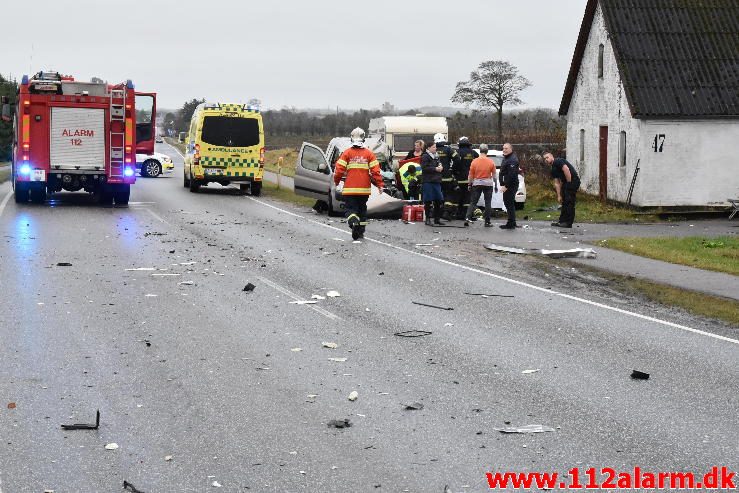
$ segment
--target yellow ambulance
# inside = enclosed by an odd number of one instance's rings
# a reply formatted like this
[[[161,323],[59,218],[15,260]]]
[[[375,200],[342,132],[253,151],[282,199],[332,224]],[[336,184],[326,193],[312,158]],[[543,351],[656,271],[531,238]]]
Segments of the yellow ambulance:
[[[217,183],[223,186],[238,184],[243,194],[248,188],[253,196],[260,196],[264,170],[264,137],[262,117],[259,110],[247,105],[238,104],[202,103],[194,111],[186,139],[187,149],[184,165],[184,186],[189,188],[192,193],[198,192],[201,186],[211,183]]]

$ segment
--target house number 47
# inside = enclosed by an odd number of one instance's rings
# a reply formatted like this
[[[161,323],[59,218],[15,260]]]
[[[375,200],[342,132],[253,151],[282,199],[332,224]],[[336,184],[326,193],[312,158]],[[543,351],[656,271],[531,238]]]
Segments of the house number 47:
[[[664,143],[666,135],[664,134],[658,134],[656,135],[655,135],[652,147],[655,153],[656,152],[663,152]]]

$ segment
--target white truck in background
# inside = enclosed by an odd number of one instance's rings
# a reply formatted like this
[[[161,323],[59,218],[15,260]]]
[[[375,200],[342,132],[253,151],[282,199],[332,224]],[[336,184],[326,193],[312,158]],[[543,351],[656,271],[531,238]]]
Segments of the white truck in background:
[[[391,149],[393,169],[397,169],[398,161],[405,159],[408,152],[414,149],[414,144],[416,140],[432,141],[435,134],[441,133],[448,137],[448,125],[445,117],[409,116],[385,116],[373,119],[369,121],[368,137],[377,139],[386,144]]]

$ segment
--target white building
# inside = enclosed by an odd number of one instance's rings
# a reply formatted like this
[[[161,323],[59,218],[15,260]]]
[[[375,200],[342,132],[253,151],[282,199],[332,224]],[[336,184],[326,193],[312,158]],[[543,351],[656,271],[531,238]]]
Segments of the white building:
[[[735,0],[688,2],[681,0],[588,0],[559,113],[567,116],[567,159],[578,169],[585,192],[626,203],[638,164],[631,202],[635,206],[705,206],[728,205],[727,198],[739,198],[739,2]]]

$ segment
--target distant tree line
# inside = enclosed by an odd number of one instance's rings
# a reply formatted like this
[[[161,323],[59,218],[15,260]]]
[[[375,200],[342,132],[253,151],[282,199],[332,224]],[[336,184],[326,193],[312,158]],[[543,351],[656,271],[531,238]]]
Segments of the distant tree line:
[[[12,122],[7,122],[0,120],[0,161],[8,161],[11,159],[12,149]],[[15,104],[17,89],[18,87],[16,81],[8,79],[2,75],[0,75],[0,96],[9,96],[11,104]]]

